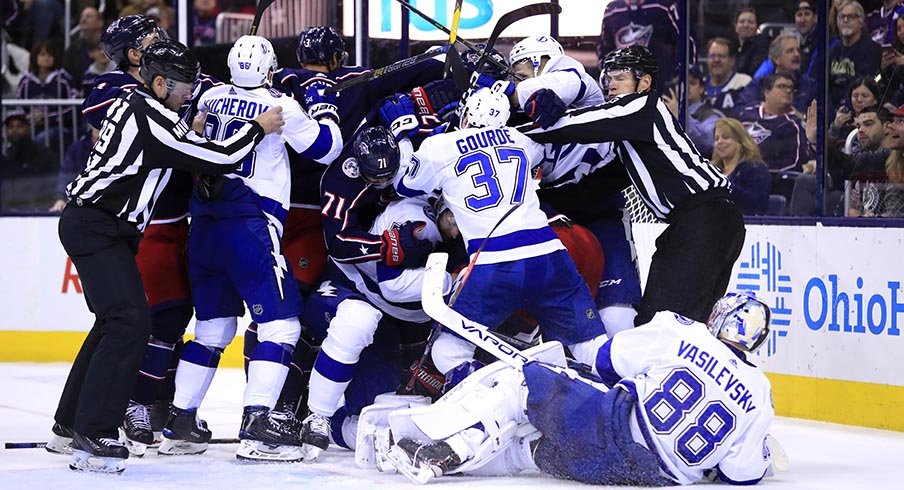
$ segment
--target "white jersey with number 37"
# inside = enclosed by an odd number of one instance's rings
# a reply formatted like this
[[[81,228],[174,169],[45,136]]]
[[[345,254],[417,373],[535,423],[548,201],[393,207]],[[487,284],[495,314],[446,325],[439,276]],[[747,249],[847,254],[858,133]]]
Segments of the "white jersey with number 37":
[[[469,253],[473,254],[493,228],[512,207],[520,203],[520,207],[504,220],[489,239],[477,262],[481,264],[505,262],[544,255],[565,248],[548,227],[545,214],[540,210],[536,183],[531,174],[531,169],[543,160],[543,147],[512,128],[498,128],[469,128],[430,137],[425,140],[413,157],[405,175],[396,186],[401,196],[412,196],[440,189],[447,204],[452,211]]]
[[[721,480],[733,483],[754,483],[764,476],[771,463],[771,456],[765,445],[765,438],[774,417],[770,384],[764,373],[711,334],[706,326],[671,312],[658,312],[648,324],[619,333],[600,352],[596,364],[602,376],[611,375],[613,371],[622,378],[621,384],[634,393],[637,399],[631,434],[659,456],[661,468],[683,485],[701,481],[705,469],[718,468]]]

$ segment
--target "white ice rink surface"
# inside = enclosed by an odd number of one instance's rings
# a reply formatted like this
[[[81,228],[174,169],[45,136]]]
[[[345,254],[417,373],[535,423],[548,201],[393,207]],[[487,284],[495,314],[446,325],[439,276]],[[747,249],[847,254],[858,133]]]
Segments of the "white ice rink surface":
[[[49,489],[129,490],[136,489],[232,490],[237,489],[275,490],[284,488],[329,489],[361,489],[366,487],[415,488],[403,476],[356,468],[351,452],[333,449],[321,455],[321,461],[314,464],[250,464],[237,461],[233,455],[237,445],[214,445],[203,455],[192,457],[159,457],[151,451],[143,458],[130,458],[122,475],[79,474],[68,469],[68,458],[51,454],[42,449],[0,449],[0,489],[34,490]],[[780,418],[771,432],[783,443],[791,461],[791,470],[764,481],[759,486],[774,489],[904,489],[904,434],[900,433]],[[53,412],[68,371],[66,364],[0,364],[0,442],[46,441],[50,433]],[[223,369],[217,375],[200,413],[209,423],[216,438],[237,437],[244,377],[239,369]],[[449,477],[435,480],[428,485],[474,489],[524,488],[590,488],[585,485],[535,475],[501,478]]]

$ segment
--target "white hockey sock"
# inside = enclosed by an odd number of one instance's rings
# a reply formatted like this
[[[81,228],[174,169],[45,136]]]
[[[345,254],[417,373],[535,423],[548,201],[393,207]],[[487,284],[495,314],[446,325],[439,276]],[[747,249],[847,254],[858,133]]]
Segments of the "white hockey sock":
[[[576,361],[590,366],[593,374],[598,375],[596,364],[596,360],[597,354],[601,346],[608,340],[608,336],[603,334],[589,340],[568,346]]]
[[[610,338],[619,332],[629,329],[634,328],[634,319],[637,315],[637,311],[633,308],[629,306],[615,305],[617,306],[608,306],[599,310],[600,317]]]
[[[473,343],[451,334],[442,332],[437,338],[431,351],[431,356],[434,363],[439,372],[445,374],[461,364],[474,358],[475,346]]]
[[[286,379],[289,370],[288,366],[292,356],[292,346],[266,341],[259,344],[254,350],[248,366],[248,380],[244,395],[243,403],[244,407],[253,406],[265,406],[272,409],[275,405]]]
[[[182,409],[194,409],[198,408],[207,392],[211,383],[217,368],[222,350],[203,345],[193,340],[186,343],[175,376],[175,390],[173,405]]]

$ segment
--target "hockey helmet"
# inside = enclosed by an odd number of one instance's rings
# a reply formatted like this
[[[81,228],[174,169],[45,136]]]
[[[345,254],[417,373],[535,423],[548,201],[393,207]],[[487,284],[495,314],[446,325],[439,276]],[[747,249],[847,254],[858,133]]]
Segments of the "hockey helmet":
[[[634,45],[612,51],[605,58],[603,62],[603,68],[600,79],[602,81],[606,79],[607,75],[619,70],[626,70],[631,72],[635,77],[639,81],[645,74],[651,76],[651,87],[655,87],[656,81],[658,74],[658,65],[654,56],[649,49],[641,45]],[[605,90],[605,83],[601,83]]]
[[[269,40],[260,36],[244,35],[235,42],[229,52],[227,62],[230,72],[232,83],[237,86],[245,88],[253,88],[270,85],[272,81],[272,74],[277,68],[277,58],[273,47]]]
[[[731,342],[738,345],[748,352],[754,352],[766,339],[770,330],[770,308],[761,300],[750,294],[743,292],[730,292],[717,301],[707,322],[707,326],[712,334],[719,339]]]
[[[461,54],[463,63],[470,73],[476,71],[481,59],[480,51],[486,51],[486,44],[482,43],[475,44],[476,50],[470,49]],[[489,75],[498,80],[504,80],[507,76],[507,72],[499,67],[485,60],[480,70],[481,73]],[[504,66],[508,66],[505,58],[500,52],[492,47],[487,53],[487,55],[500,63]]]
[[[513,67],[517,64],[524,63],[529,61],[532,65],[535,77],[540,74],[539,69],[543,57],[553,58],[559,56],[564,55],[564,50],[560,43],[550,36],[542,35],[540,36],[534,36],[525,38],[514,45],[509,54],[509,64]]]
[[[462,128],[473,127],[479,127],[500,128],[505,126],[510,116],[510,101],[504,93],[488,88],[482,88],[467,96],[460,118]]]
[[[400,150],[394,138],[387,128],[380,126],[373,126],[365,129],[358,134],[353,143],[353,151],[360,175],[368,182],[377,185],[384,185],[394,178],[400,167]]]
[[[128,57],[128,49],[143,51],[142,42],[146,37],[154,35],[160,40],[167,38],[166,32],[157,26],[154,20],[144,15],[129,15],[115,20],[105,29],[101,37],[101,46],[106,56],[114,62],[118,69],[125,71],[129,68]]]
[[[348,58],[345,42],[337,30],[330,26],[312,26],[304,29],[298,36],[296,53],[299,64],[319,64],[329,66],[333,60],[335,53],[339,55],[339,66],[344,66]]]
[[[161,76],[168,80],[192,84],[196,83],[200,75],[200,65],[196,57],[186,46],[175,40],[167,39],[152,43],[145,51],[141,59],[140,75],[147,84],[151,84],[155,77]]]

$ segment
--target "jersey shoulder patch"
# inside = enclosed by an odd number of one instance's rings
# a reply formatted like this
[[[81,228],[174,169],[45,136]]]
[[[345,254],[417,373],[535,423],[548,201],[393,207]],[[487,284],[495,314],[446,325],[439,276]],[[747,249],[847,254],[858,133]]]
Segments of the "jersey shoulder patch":
[[[347,158],[342,164],[342,170],[344,174],[348,177],[352,179],[356,179],[361,175],[358,168],[357,161],[353,158]]]

